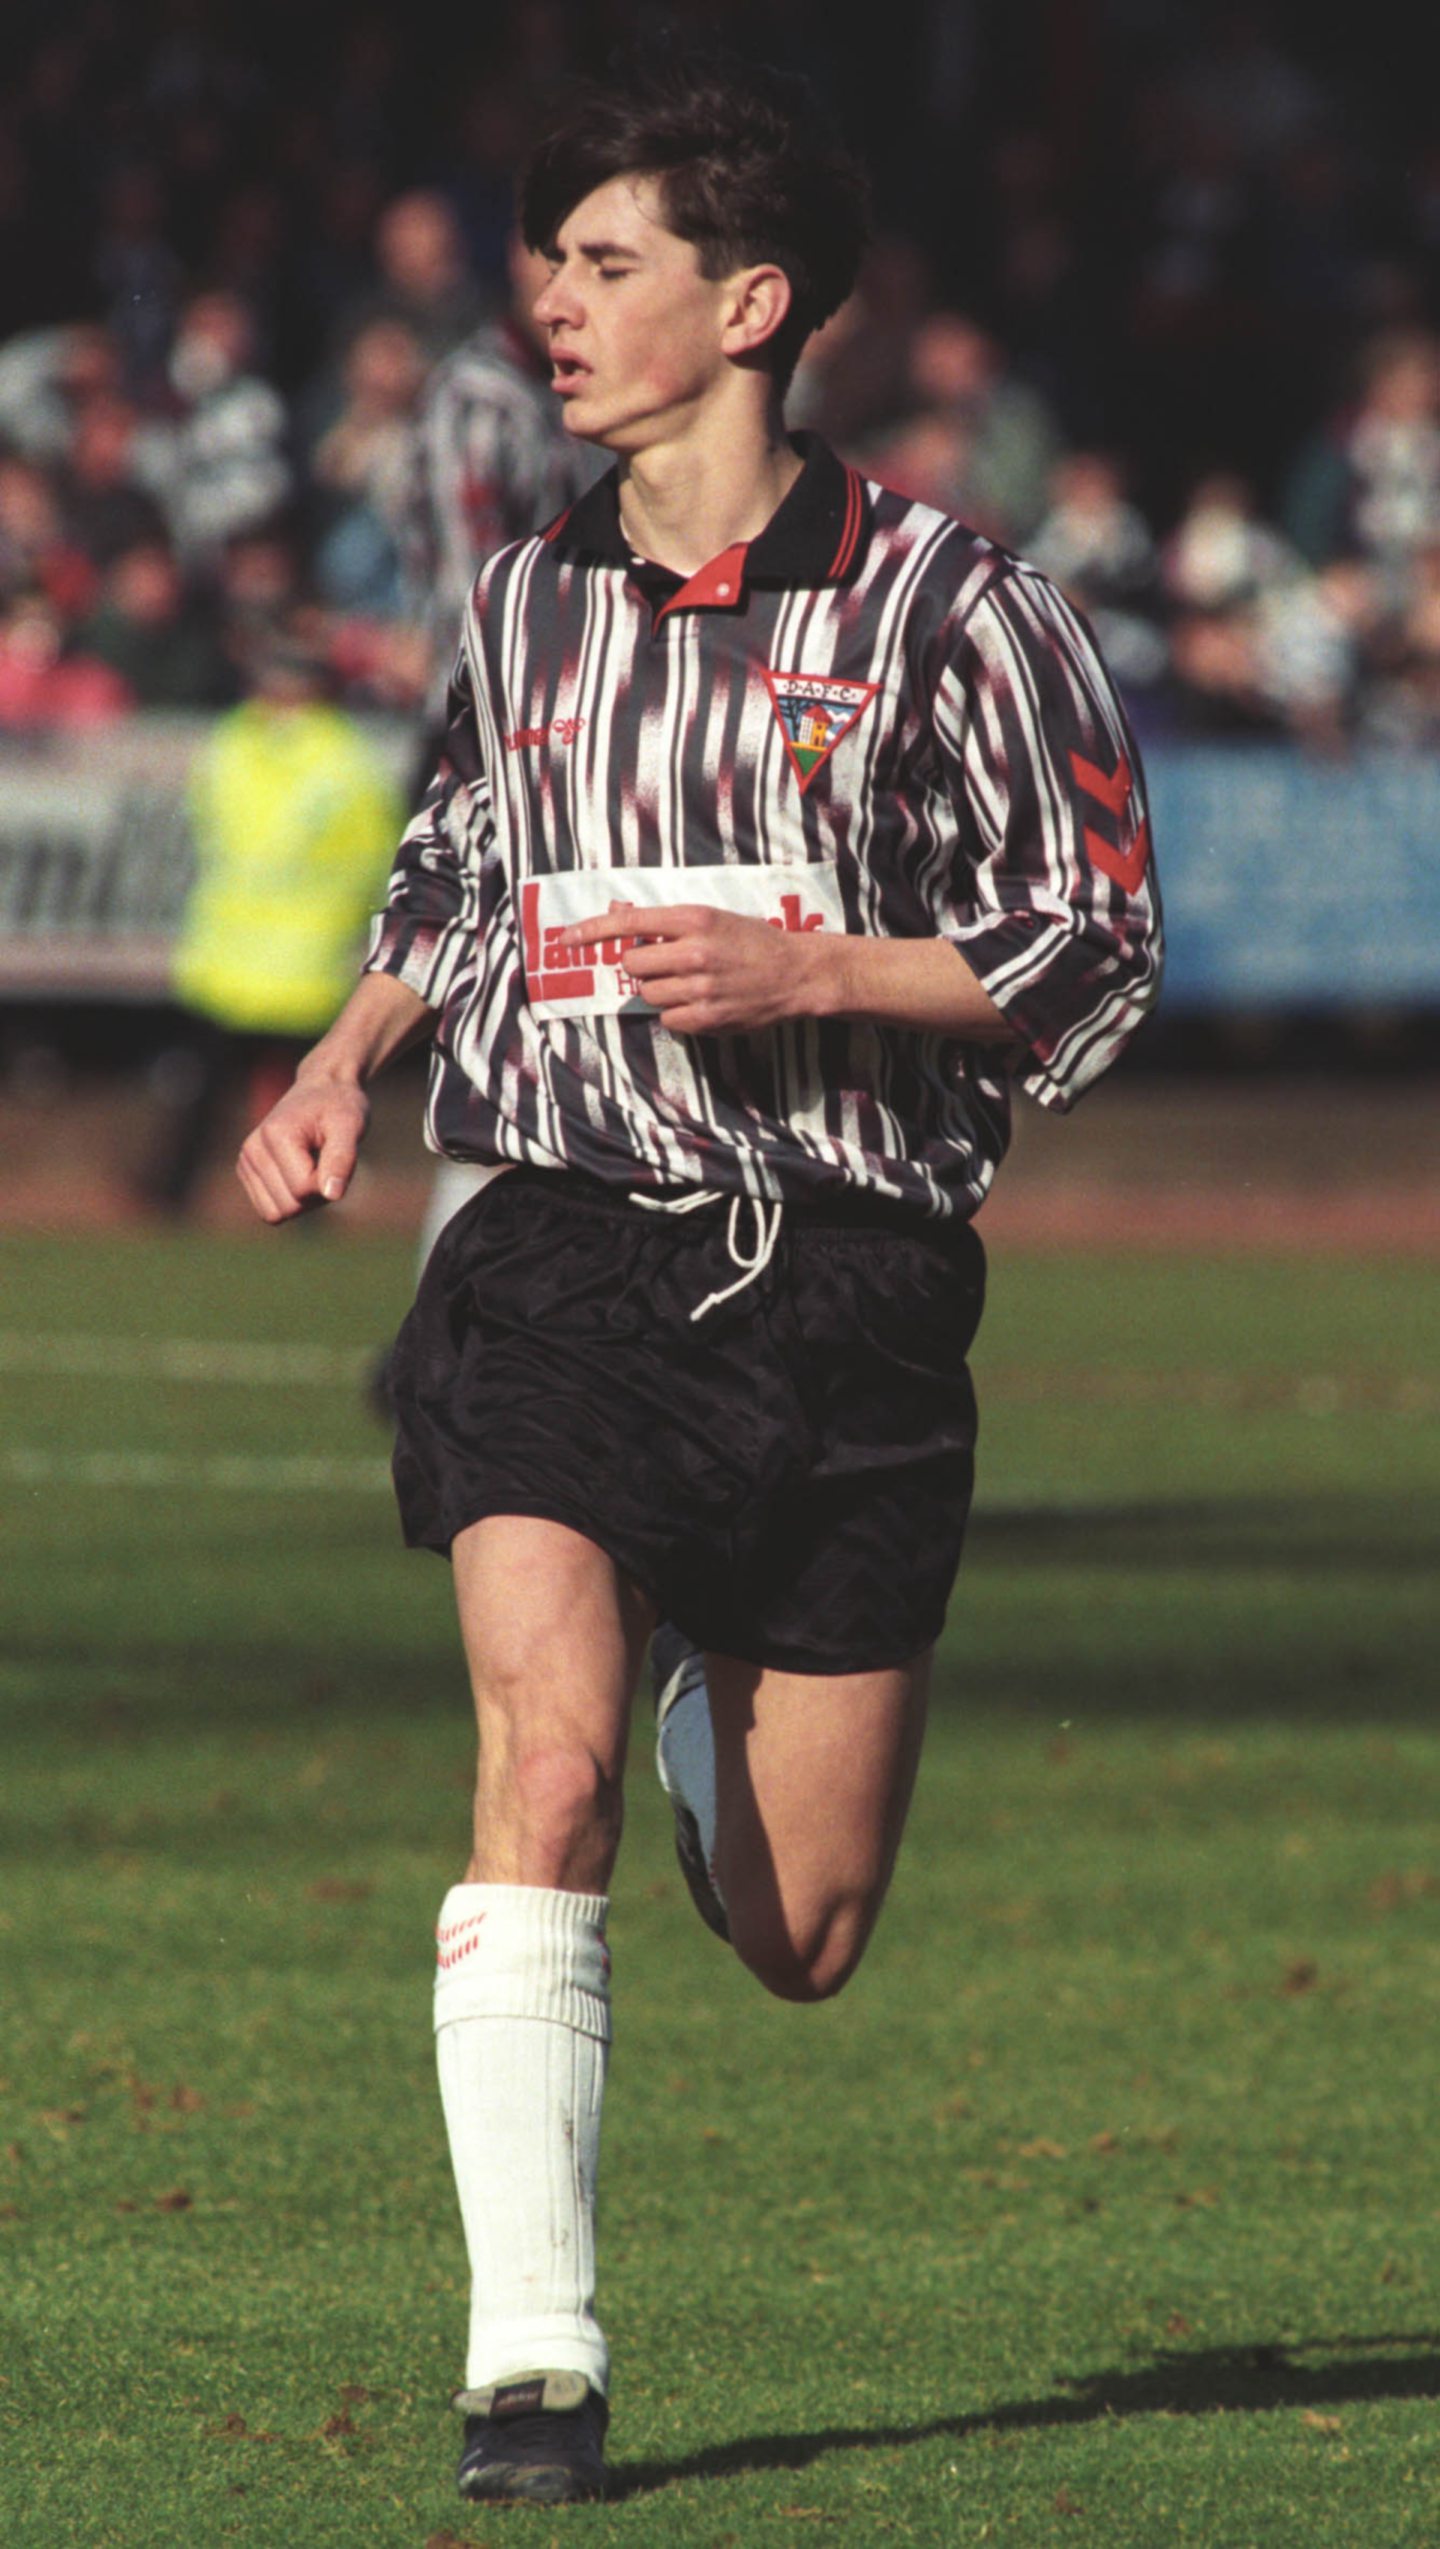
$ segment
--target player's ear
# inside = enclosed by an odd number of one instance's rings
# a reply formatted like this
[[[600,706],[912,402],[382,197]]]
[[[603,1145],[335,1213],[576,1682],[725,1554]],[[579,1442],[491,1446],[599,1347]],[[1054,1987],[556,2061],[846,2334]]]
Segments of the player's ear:
[[[792,290],[789,280],[779,265],[761,264],[741,269],[730,279],[725,331],[722,340],[724,351],[734,357],[752,354],[775,335],[791,308]]]

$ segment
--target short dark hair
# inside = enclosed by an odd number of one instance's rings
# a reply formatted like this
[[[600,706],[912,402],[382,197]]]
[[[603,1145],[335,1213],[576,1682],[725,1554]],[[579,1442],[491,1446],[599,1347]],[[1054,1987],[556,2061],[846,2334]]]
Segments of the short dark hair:
[[[621,175],[651,176],[660,188],[667,227],[698,249],[701,273],[712,280],[757,262],[779,265],[791,285],[792,308],[765,349],[783,393],[807,337],[842,304],[852,289],[870,232],[869,185],[863,166],[848,150],[812,88],[799,76],[713,49],[680,51],[659,47],[579,89],[562,119],[534,151],[520,183],[520,223],[527,246],[548,250],[569,213],[596,188]]]

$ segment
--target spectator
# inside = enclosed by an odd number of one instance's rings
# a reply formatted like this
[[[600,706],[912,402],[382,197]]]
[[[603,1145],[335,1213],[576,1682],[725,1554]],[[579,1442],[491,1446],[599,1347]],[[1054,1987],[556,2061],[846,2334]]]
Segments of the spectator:
[[[91,398],[119,392],[121,385],[120,349],[104,327],[77,323],[30,330],[12,339],[0,351],[0,440],[22,455],[49,465],[64,461],[69,452],[77,415]]]
[[[413,617],[425,624],[433,646],[433,669],[442,687],[454,657],[463,606],[479,567],[496,549],[541,527],[589,486],[606,463],[606,456],[568,433],[550,383],[550,367],[530,310],[548,272],[545,263],[512,231],[508,247],[509,307],[503,318],[480,329],[435,369],[426,384],[411,452],[406,561]],[[430,737],[424,779],[430,777],[439,737]]]
[[[1402,607],[1375,630],[1370,649],[1370,677],[1361,707],[1361,731],[1366,742],[1392,747],[1433,752],[1440,748],[1440,545],[1439,541],[1420,550],[1414,559],[1410,588]]]
[[[88,562],[66,543],[56,493],[44,470],[30,460],[0,452],[0,602],[37,589],[66,617],[83,606],[92,588]]]
[[[138,415],[129,401],[108,391],[87,398],[75,419],[68,454],[57,475],[62,520],[69,543],[86,558],[98,579],[124,551],[144,542],[165,542],[167,523],[159,503],[139,484],[136,472]]]
[[[921,321],[912,338],[908,375],[914,406],[909,419],[864,452],[865,465],[887,486],[934,504],[1004,544],[1023,547],[1043,516],[1050,471],[1061,451],[1058,427],[1038,393],[1009,374],[1001,347],[975,321],[955,311],[938,311]]]
[[[383,889],[401,819],[397,796],[367,737],[331,698],[323,660],[289,628],[280,627],[254,656],[252,695],[220,719],[193,773],[191,801],[197,868],[173,954],[173,986],[187,1026],[164,1077],[175,1099],[141,1186],[142,1198],[152,1209],[178,1215],[189,1205],[219,1113],[232,1097],[248,1089],[250,1113],[264,1112],[318,1027],[349,988],[364,927]]]
[[[321,599],[339,609],[384,619],[401,616],[404,606],[401,539],[413,464],[417,404],[425,376],[424,354],[413,330],[401,320],[377,318],[354,336],[344,360],[345,399],[341,411],[310,455],[309,470],[316,581]]]
[[[1282,493],[1282,520],[1290,538],[1310,563],[1319,567],[1348,556],[1364,556],[1385,579],[1393,599],[1401,601],[1409,570],[1440,535],[1440,340],[1427,328],[1384,331],[1363,349],[1357,405],[1312,437],[1297,457]]]
[[[288,501],[292,488],[286,409],[276,390],[248,369],[252,356],[252,327],[247,309],[234,293],[213,291],[197,294],[186,307],[167,365],[172,413],[145,426],[137,438],[137,469],[165,508],[181,560],[191,565],[212,560],[226,542],[271,520]]]
[[[1171,651],[1184,728],[1195,735],[1288,738],[1319,749],[1338,750],[1355,732],[1366,641],[1375,623],[1374,583],[1363,568],[1339,563],[1314,576],[1307,573],[1258,593],[1252,600],[1183,612],[1171,627]]]
[[[879,141],[881,239],[853,309],[807,352],[792,413],[850,448],[892,426],[903,404],[899,360],[936,256],[948,291],[984,317],[1019,376],[1042,391],[1069,442],[1126,444],[1143,497],[1168,517],[1203,455],[1222,452],[1267,484],[1300,442],[1335,355],[1357,328],[1434,313],[1440,158],[1403,46],[1370,46],[1362,79],[1340,80],[1321,12],[1158,7],[1006,13],[928,3],[855,60],[831,50],[836,95]],[[408,317],[432,355],[458,341],[497,294],[508,190],[537,101],[603,45],[605,12],[517,0],[491,14],[479,53],[448,51],[442,72],[380,12],[344,13],[332,41],[301,49],[283,11],[220,11],[211,0],[169,0],[160,9],[20,11],[0,114],[0,327],[49,336],[82,312],[108,311],[124,348],[125,374],[97,384],[162,404],[178,309],[197,278],[239,294],[260,331],[247,368],[293,392],[314,368],[316,346],[335,348],[314,441],[337,413],[339,337],[375,315]],[[0,376],[0,439],[50,463],[60,452],[19,432]],[[1338,552],[1301,537],[1313,564]]]
[[[272,524],[252,532],[242,532],[230,539],[210,566],[208,579],[213,593],[222,647],[240,688],[248,690],[254,686],[257,662],[280,628],[294,624],[302,605],[302,579],[297,545],[288,528]]]
[[[1237,473],[1215,472],[1204,475],[1192,489],[1184,513],[1162,549],[1162,568],[1167,594],[1176,608],[1211,612],[1250,605],[1302,576],[1305,563],[1297,550],[1258,518],[1254,490]]]
[[[446,197],[435,190],[418,189],[396,197],[382,211],[375,230],[376,281],[344,315],[341,334],[347,343],[362,326],[381,318],[399,321],[414,332],[428,364],[440,359],[477,326],[488,313],[471,274],[460,224]]]
[[[792,424],[812,427],[841,448],[860,448],[891,429],[911,404],[910,371],[911,340],[930,300],[931,278],[927,261],[915,243],[892,231],[876,238],[863,261],[856,291],[804,346],[785,409]]]
[[[1126,499],[1120,465],[1106,453],[1080,452],[1059,461],[1051,474],[1049,506],[1026,552],[1088,616],[1113,674],[1125,692],[1153,690],[1164,678],[1169,664],[1163,625],[1163,593],[1158,552],[1144,516]]]
[[[68,645],[63,617],[45,593],[35,590],[13,594],[0,613],[0,729],[38,730],[92,726],[122,715],[135,704],[131,688],[110,666]]]
[[[1376,582],[1362,564],[1344,561],[1261,596],[1255,609],[1255,657],[1258,689],[1295,740],[1320,750],[1337,751],[1348,743],[1354,730],[1366,645],[1377,620]]]
[[[235,696],[235,676],[217,637],[213,616],[185,589],[176,560],[164,542],[151,540],[129,547],[109,566],[99,606],[79,631],[79,641],[89,654],[122,675],[139,707],[171,710],[215,708],[229,704]]]
[[[1335,749],[1354,731],[1380,603],[1376,582],[1364,566],[1336,564],[1315,575],[1295,547],[1258,518],[1253,490],[1232,472],[1202,477],[1161,555],[1166,589],[1172,612],[1171,653],[1180,691],[1182,721],[1191,731],[1284,734],[1316,746]]]

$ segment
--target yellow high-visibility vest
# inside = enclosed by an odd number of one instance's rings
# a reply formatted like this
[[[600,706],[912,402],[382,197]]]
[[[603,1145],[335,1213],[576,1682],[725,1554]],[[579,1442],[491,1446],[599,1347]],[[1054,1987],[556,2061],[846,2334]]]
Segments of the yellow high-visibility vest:
[[[344,712],[323,704],[281,707],[255,698],[223,715],[191,774],[190,803],[198,869],[171,959],[173,986],[182,1003],[232,1028],[304,1035],[324,1031],[352,989],[367,920],[382,901],[403,817],[397,793],[370,740]]]

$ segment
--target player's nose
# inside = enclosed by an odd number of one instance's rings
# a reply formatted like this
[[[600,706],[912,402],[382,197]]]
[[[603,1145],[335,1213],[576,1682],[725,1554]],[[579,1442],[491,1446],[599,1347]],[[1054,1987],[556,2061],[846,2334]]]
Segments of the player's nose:
[[[564,283],[563,269],[555,269],[549,276],[532,305],[532,317],[541,327],[552,327],[575,316],[575,297],[572,290]]]

